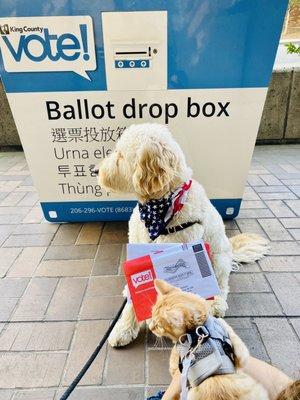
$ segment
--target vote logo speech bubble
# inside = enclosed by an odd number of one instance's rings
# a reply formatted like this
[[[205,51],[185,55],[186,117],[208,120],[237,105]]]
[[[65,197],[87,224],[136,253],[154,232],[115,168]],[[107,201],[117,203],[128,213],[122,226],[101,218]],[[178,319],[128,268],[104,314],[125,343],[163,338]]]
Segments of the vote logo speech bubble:
[[[151,269],[144,271],[131,275],[131,279],[132,283],[135,288],[139,287],[139,286],[150,282],[154,280],[152,273]]]
[[[72,71],[90,80],[87,71],[91,71],[96,69],[95,47],[93,29],[93,22],[90,16],[55,16],[51,17],[22,17],[0,18],[0,46],[4,63],[4,67],[7,72],[41,72],[64,71]]]

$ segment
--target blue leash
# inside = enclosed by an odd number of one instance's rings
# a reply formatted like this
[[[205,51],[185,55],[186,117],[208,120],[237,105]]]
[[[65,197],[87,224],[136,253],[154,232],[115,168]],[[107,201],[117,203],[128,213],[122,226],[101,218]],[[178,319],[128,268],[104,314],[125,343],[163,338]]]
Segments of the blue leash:
[[[158,400],[162,399],[163,396],[165,392],[161,391],[160,391],[154,396],[152,396],[147,399],[148,400]]]

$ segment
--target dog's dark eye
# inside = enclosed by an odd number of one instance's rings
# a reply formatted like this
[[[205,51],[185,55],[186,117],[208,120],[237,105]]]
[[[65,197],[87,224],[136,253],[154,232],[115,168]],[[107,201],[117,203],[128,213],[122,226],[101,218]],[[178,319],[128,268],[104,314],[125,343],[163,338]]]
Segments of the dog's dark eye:
[[[115,149],[115,154],[116,152],[117,159],[123,159],[124,158],[123,155],[119,150]]]

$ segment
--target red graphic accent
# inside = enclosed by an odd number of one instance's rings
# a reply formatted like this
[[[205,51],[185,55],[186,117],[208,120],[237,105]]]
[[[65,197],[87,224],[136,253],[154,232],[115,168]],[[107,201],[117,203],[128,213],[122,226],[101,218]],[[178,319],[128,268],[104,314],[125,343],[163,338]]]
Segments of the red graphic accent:
[[[212,259],[211,250],[209,243],[205,242],[205,248],[210,259],[210,260]],[[214,300],[214,295],[213,297],[207,298],[207,300]]]
[[[146,256],[127,261],[124,264],[124,271],[130,293],[136,316],[139,322],[152,317],[152,308],[156,301],[157,295],[154,285],[154,280],[156,276],[150,256]]]
[[[184,183],[181,188],[180,190],[175,197],[175,198],[173,201],[173,215],[174,215],[180,211],[183,207],[186,201],[187,192],[188,192],[191,186],[192,182],[192,180],[191,179],[188,183]]]
[[[208,255],[211,261],[212,258],[210,244],[206,242],[205,243],[205,248]]]

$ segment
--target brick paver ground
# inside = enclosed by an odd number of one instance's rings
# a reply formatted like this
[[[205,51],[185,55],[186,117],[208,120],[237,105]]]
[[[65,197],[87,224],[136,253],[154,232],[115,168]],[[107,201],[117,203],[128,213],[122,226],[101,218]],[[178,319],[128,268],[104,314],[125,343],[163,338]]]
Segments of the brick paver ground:
[[[35,191],[22,153],[0,153],[0,363],[0,400],[54,400],[71,381],[98,342],[122,301],[121,294],[124,281],[121,271],[121,263],[124,258],[127,233],[127,223],[48,224],[43,218]],[[256,232],[271,239],[272,254],[259,263],[245,266],[231,277],[230,307],[226,317],[248,345],[252,354],[279,367],[292,376],[300,376],[300,149],[300,145],[284,146],[262,146],[255,149],[240,216],[234,221],[226,222],[228,236],[241,232]],[[105,348],[70,399],[78,400],[115,399],[130,400],[141,399],[167,384],[169,380],[167,367],[169,350],[168,344],[163,348],[155,346],[155,341],[149,332],[144,331],[137,341],[122,350]]]

